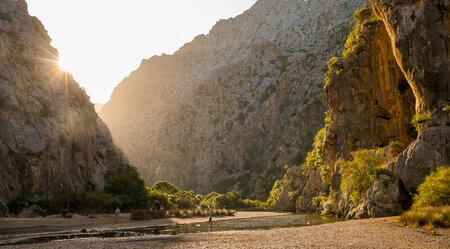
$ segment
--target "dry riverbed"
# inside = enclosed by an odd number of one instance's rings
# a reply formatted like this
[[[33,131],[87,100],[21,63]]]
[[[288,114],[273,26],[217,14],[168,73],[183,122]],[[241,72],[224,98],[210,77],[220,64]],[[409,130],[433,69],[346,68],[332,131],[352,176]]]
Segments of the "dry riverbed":
[[[409,248],[450,248],[450,233],[448,229],[439,229],[432,231],[426,231],[422,229],[403,227],[398,224],[397,217],[382,219],[374,219],[350,221],[313,226],[274,229],[268,230],[251,230],[212,232],[172,235],[152,235],[110,238],[80,238],[69,240],[57,240],[45,243],[8,246],[3,248],[62,248],[66,249],[79,248],[109,249],[122,248]],[[90,226],[85,220],[90,218],[78,217],[68,220],[61,220],[57,218],[47,218],[48,222],[44,225],[40,224],[37,220],[33,220],[26,230],[18,231],[26,225],[24,221],[4,219],[0,222],[0,240],[26,234],[43,233],[51,233],[56,231],[60,232],[69,229],[77,230],[82,227],[91,228],[100,228],[149,226],[164,225],[171,222],[176,223],[190,223],[203,222],[206,218],[178,219],[166,219],[138,222],[126,220],[128,218],[123,216],[120,224],[111,223],[113,217],[103,216],[93,221],[94,225]],[[238,219],[249,218],[248,222],[252,222],[252,218],[258,217],[283,214],[259,212],[238,212],[234,218],[227,217],[222,219]],[[5,232],[8,227],[14,229],[9,232]],[[43,230],[37,231],[40,225]],[[64,224],[58,224],[57,221]]]

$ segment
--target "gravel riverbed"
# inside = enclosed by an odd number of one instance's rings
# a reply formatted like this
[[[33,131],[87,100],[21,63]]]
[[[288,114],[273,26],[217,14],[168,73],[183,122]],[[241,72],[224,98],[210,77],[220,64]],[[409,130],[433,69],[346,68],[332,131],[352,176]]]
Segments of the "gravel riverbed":
[[[33,248],[40,249],[61,248],[65,249],[80,248],[105,249],[126,248],[254,248],[409,248],[429,248],[442,249],[450,248],[450,229],[438,229],[431,231],[415,228],[403,227],[398,224],[396,216],[389,218],[347,221],[314,226],[265,230],[230,231],[173,235],[153,235],[117,238],[91,238],[68,240],[58,240],[46,243],[27,245],[6,246],[2,248]]]

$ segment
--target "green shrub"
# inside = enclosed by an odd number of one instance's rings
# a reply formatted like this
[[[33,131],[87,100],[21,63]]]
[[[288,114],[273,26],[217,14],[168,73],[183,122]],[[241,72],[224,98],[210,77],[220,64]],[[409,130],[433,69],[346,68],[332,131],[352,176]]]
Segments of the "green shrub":
[[[322,181],[328,184],[332,183],[331,182],[331,171],[325,163],[323,157],[323,150],[325,139],[325,128],[319,130],[314,139],[313,145],[313,149],[308,152],[303,169],[304,172],[311,170],[318,170],[322,178]]]
[[[446,106],[441,109],[444,111],[450,112],[450,106]]]
[[[425,123],[433,118],[430,112],[424,112],[420,113],[417,113],[413,116],[412,123],[418,132],[420,132],[422,131],[424,127],[424,123]]]
[[[424,182],[418,187],[418,194],[414,196],[414,201],[413,208],[416,208],[430,206],[446,206],[450,205],[450,167],[439,167],[437,170],[425,178]]]
[[[441,227],[446,228],[450,227],[450,206],[442,206],[438,207],[426,207],[414,208],[402,214],[399,220],[406,225],[414,227],[421,226],[425,226],[429,228],[437,227]]]
[[[353,17],[357,22],[361,22],[365,20],[366,19],[370,18],[372,15],[372,10],[366,7],[361,7],[354,12]]]
[[[130,210],[132,208],[143,208],[147,207],[147,191],[145,187],[145,183],[135,168],[126,164],[121,166],[114,169],[108,171],[105,176],[105,186],[104,188],[105,192],[115,195],[128,196],[131,201],[127,206],[122,206],[122,209],[126,210]]]
[[[11,22],[12,22],[12,18],[10,14],[5,12],[0,12],[0,20]]]
[[[313,196],[312,203],[318,206],[323,206],[323,205],[328,199],[328,197],[326,196],[320,195],[322,196],[318,196],[314,197]]]
[[[15,214],[13,215],[18,215],[22,210],[28,206],[29,206],[29,204],[27,200],[20,198],[16,198],[7,203],[7,207],[8,213]]]
[[[167,216],[167,212],[163,210],[157,210],[159,209],[154,210],[144,209],[136,209],[131,212],[131,217],[129,217],[133,220],[143,220],[156,219],[163,218]]]
[[[163,192],[152,188],[148,188],[147,191],[148,191],[147,194],[149,206],[150,207],[160,208],[162,206],[165,208],[169,208],[173,207],[173,203],[171,202],[169,198],[170,198],[169,195]]]
[[[175,202],[178,208],[183,209],[192,209],[196,207],[199,203],[199,201],[196,197],[194,193],[191,191],[179,191],[175,196]]]
[[[338,162],[340,166],[341,182],[341,190],[343,194],[348,195],[353,203],[357,202],[371,186],[376,179],[376,174],[377,170],[382,169],[385,162],[383,149],[364,150],[356,151],[351,153],[353,160],[347,161],[340,159]]]
[[[171,195],[175,194],[179,192],[179,190],[175,185],[171,183],[166,180],[162,180],[164,181],[159,181],[154,184],[152,188],[161,192]]]
[[[85,194],[84,200],[84,204],[85,208],[91,212],[98,213],[112,213],[118,207],[120,207],[122,203],[121,203],[119,199],[110,194],[104,192],[94,191],[93,192],[89,192]]]
[[[220,194],[216,192],[211,192],[203,197],[200,203],[200,206],[203,208],[216,208],[216,199]]]
[[[84,205],[84,198],[83,194],[76,193],[72,191],[63,191],[55,197],[53,199],[49,200],[48,209],[49,213],[52,214],[64,213],[71,212],[75,212],[83,209]]]
[[[352,31],[347,38],[342,54],[344,58],[350,57],[348,56],[353,53],[359,45],[361,36],[362,29],[364,29],[364,27],[368,27],[374,30],[373,27],[375,27],[378,22],[377,18],[372,14],[372,10],[366,7],[362,7],[354,12],[353,16],[356,23],[355,24]]]
[[[225,194],[222,194],[216,197],[216,205],[214,205],[218,208],[238,208],[240,205],[241,200],[241,196],[236,192],[229,192]]]
[[[342,72],[343,68],[343,66],[342,62],[338,57],[334,56],[327,62],[327,65],[328,71],[334,73],[338,75]]]
[[[290,179],[289,181],[288,177],[286,173],[281,180],[277,180],[274,184],[274,185],[266,202],[266,206],[270,209],[274,209],[275,208],[280,197],[280,195],[284,188],[290,184]]]

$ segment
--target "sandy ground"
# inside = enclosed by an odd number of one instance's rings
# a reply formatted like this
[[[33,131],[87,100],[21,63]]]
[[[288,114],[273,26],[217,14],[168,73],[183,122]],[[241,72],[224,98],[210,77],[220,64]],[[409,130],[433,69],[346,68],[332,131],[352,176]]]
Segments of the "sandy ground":
[[[71,240],[62,240],[39,244],[11,246],[7,246],[2,248],[35,248],[39,249],[62,248],[66,249],[79,248],[107,249],[124,248],[250,248],[409,248],[422,248],[445,249],[450,248],[450,230],[439,229],[430,232],[420,229],[399,226],[396,217],[382,219],[374,219],[350,221],[305,227],[267,230],[232,231],[194,234],[168,235],[154,235],[131,237],[100,239],[102,238],[91,238]],[[251,213],[242,213],[243,216],[251,216]],[[185,222],[190,222],[186,218]]]
[[[130,213],[125,213],[120,215],[119,222],[115,223],[115,215],[107,214],[98,215],[95,219],[89,218],[85,216],[75,214],[72,218],[68,219],[63,218],[60,216],[49,216],[45,218],[0,218],[0,239],[16,235],[20,236],[25,234],[29,234],[50,232],[79,231],[82,229],[96,230],[107,229],[121,229],[141,227],[164,226],[175,224],[185,224],[209,221],[207,217],[179,218],[169,218],[139,221],[130,220]],[[214,217],[214,221],[261,217],[272,216],[285,215],[288,213],[266,212],[250,212],[236,212],[234,216]]]

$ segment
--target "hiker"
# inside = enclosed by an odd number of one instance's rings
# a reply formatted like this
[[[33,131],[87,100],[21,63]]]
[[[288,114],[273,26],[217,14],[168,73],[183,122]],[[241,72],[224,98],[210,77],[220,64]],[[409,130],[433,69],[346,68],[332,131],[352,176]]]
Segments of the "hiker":
[[[118,206],[117,209],[115,211],[115,220],[117,224],[121,213],[121,212]]]
[[[211,208],[208,212],[209,218],[209,223],[212,223],[212,220],[213,212]]]

